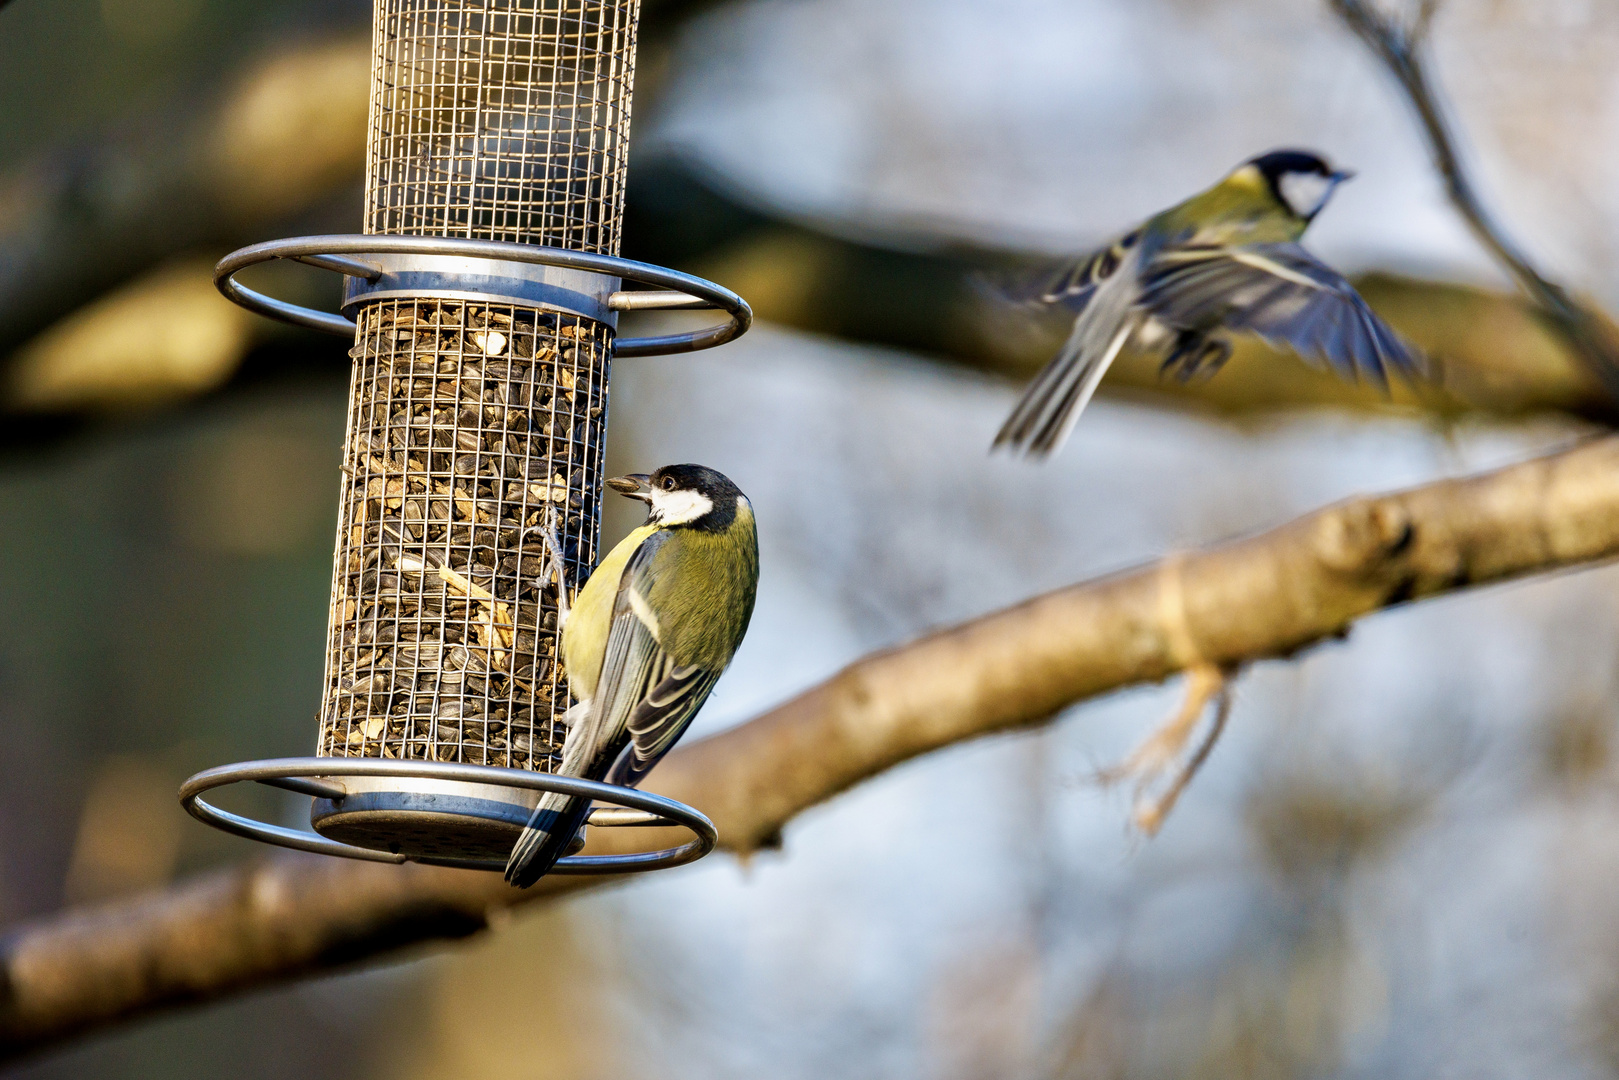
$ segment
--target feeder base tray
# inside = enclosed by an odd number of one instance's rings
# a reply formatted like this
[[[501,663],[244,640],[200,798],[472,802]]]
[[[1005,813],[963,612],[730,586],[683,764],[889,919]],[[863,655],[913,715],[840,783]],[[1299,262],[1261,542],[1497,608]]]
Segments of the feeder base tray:
[[[442,781],[357,777],[346,780],[347,795],[341,800],[314,798],[310,822],[318,834],[349,845],[404,855],[408,858],[506,859],[539,798],[539,791]],[[582,837],[570,848],[569,855],[583,847]]]
[[[485,766],[394,759],[307,757],[249,762],[207,770],[190,778],[180,789],[181,805],[198,820],[238,835],[296,849],[365,860],[398,863],[413,861],[472,869],[502,871],[512,847],[543,791],[589,798],[597,803],[587,823],[600,827],[683,827],[694,837],[680,846],[622,855],[574,855],[584,841],[579,838],[550,873],[596,874],[630,872],[681,865],[706,855],[718,842],[715,827],[703,814],[679,802],[639,790],[572,777]],[[248,780],[311,796],[311,832],[269,824],[219,809],[201,798],[208,790]]]

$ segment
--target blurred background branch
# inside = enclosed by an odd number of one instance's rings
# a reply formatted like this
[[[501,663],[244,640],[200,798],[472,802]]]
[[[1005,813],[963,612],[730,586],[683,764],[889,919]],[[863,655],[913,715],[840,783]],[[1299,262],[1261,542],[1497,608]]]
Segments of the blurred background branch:
[[[1316,642],[1342,637],[1356,620],[1385,607],[1498,581],[1619,556],[1619,436],[1490,473],[1338,504],[1262,534],[1067,588],[860,660],[832,679],[736,728],[675,750],[647,786],[699,807],[715,821],[726,849],[743,856],[780,844],[782,830],[797,814],[906,760],[969,739],[1045,722],[1076,701],[1135,683],[1158,680],[1197,662],[1234,666],[1292,654]],[[306,858],[284,858],[237,868],[107,907],[71,911],[15,929],[0,946],[0,1052],[9,1057],[160,1008],[201,1001],[338,967],[420,942],[474,934],[512,904],[558,895],[600,881],[550,877],[525,894],[508,889],[495,875]],[[596,830],[590,851],[632,850],[649,840],[642,830]]]
[[[1576,298],[1566,288],[1543,275],[1486,206],[1470,173],[1462,161],[1442,93],[1431,74],[1425,46],[1440,0],[1422,0],[1409,21],[1378,10],[1370,0],[1329,0],[1333,10],[1393,75],[1418,120],[1436,168],[1444,182],[1448,196],[1477,239],[1515,279],[1590,371],[1604,384],[1611,399],[1619,403],[1619,328],[1590,302]]]
[[[358,214],[369,44],[359,35],[271,51],[212,92],[93,144],[54,147],[0,181],[0,402],[12,411],[68,413],[137,407],[228,387],[248,354],[257,348],[340,370],[348,360],[341,344],[258,320],[204,310],[203,264],[235,246],[281,234],[354,230]],[[625,254],[706,274],[748,296],[760,318],[818,333],[907,348],[1019,380],[1045,364],[1066,329],[1058,325],[1030,325],[1027,311],[1003,307],[972,284],[981,274],[1041,260],[1040,254],[952,241],[926,229],[897,230],[787,211],[680,151],[638,153],[631,171]],[[1557,409],[1608,423],[1619,411],[1584,357],[1598,336],[1570,337],[1543,328],[1535,306],[1488,289],[1376,272],[1356,281],[1375,309],[1439,361],[1444,376],[1440,389],[1397,392],[1393,407],[1454,416],[1474,411],[1502,416]],[[1234,412],[1311,405],[1383,410],[1390,405],[1375,389],[1344,384],[1254,340],[1243,340],[1220,379],[1185,385],[1159,379],[1153,358],[1127,355],[1116,367],[1109,385]],[[637,112],[657,104],[659,58],[679,26],[705,4],[659,4],[644,33],[645,75],[638,87]],[[88,300],[115,290],[142,297],[148,327],[172,323],[137,342],[112,319],[88,322],[76,315]],[[336,293],[331,281],[295,272],[276,279],[277,291],[306,303],[330,306]],[[60,347],[72,316],[71,341],[101,358],[93,364],[69,359]],[[174,290],[175,265],[186,266],[195,303]]]
[[[370,58],[370,34],[353,32],[262,51],[214,87],[170,101],[140,117],[121,117],[116,129],[51,147],[0,181],[0,352],[8,352],[99,294],[183,253],[202,249],[216,255],[291,227],[355,232],[359,215]],[[655,98],[660,64],[671,36],[690,18],[713,6],[713,0],[648,0],[642,34],[642,96]]]

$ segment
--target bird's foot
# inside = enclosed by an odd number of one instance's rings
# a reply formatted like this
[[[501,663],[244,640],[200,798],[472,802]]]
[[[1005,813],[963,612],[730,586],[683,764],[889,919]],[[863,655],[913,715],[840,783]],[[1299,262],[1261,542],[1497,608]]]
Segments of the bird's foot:
[[[1188,378],[1204,380],[1211,378],[1219,372],[1233,354],[1233,344],[1225,338],[1213,338],[1207,343],[1196,361],[1194,370]]]
[[[1234,348],[1228,340],[1218,337],[1205,338],[1189,332],[1181,335],[1175,346],[1162,363],[1159,372],[1160,377],[1171,377],[1183,385],[1205,381],[1215,375],[1231,357]]]
[[[1098,779],[1106,785],[1129,779],[1134,780],[1133,824],[1150,837],[1159,830],[1188,784],[1207,759],[1224,728],[1231,705],[1229,676],[1219,665],[1199,663],[1187,668],[1186,694],[1181,706],[1121,763],[1099,774]],[[1208,731],[1189,756],[1184,755],[1187,745],[1211,702],[1216,706]],[[1158,783],[1167,776],[1167,783]]]
[[[557,630],[562,629],[570,613],[571,588],[562,554],[562,548],[555,530],[556,514],[554,508],[547,508],[546,514],[541,534],[547,550],[547,558],[557,586],[558,609],[557,614]]]

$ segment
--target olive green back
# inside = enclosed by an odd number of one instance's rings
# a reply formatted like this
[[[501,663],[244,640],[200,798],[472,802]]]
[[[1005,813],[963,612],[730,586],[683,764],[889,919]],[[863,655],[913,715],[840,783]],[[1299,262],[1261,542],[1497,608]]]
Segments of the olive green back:
[[[1155,216],[1147,226],[1148,234],[1183,242],[1218,244],[1275,243],[1295,242],[1301,237],[1309,223],[1278,202],[1258,169],[1250,165],[1237,170],[1209,189]]]
[[[646,565],[636,571],[636,586],[660,618],[660,644],[676,663],[720,671],[729,663],[748,626],[754,606],[759,569],[756,523],[746,499],[739,499],[736,520],[720,533],[685,527],[674,527]]]

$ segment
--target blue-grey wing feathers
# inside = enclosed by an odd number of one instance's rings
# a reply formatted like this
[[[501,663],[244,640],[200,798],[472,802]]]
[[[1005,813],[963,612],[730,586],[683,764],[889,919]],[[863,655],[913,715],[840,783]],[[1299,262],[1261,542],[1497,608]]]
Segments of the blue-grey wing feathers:
[[[1065,267],[1049,281],[1040,298],[1043,303],[1065,305],[1077,313],[1083,309],[1101,283],[1114,275],[1143,235],[1143,230],[1136,229],[1105,247]]]
[[[1002,271],[972,279],[975,287],[1001,304],[1037,310],[1061,307],[1076,315],[1084,309],[1099,284],[1114,274],[1128,253],[1140,241],[1142,230],[1137,229],[1103,248],[1078,259],[1064,262],[1054,269],[1049,265]]]
[[[634,787],[668,751],[686,730],[711,691],[721,673],[694,665],[666,667],[662,678],[652,687],[630,715],[627,725],[630,741],[627,751],[619,757],[608,777],[609,782]]]
[[[1372,312],[1350,283],[1295,243],[1276,243],[1231,248],[1190,246],[1165,250],[1149,265],[1141,283],[1140,304],[1162,323],[1173,328],[1220,327],[1255,333],[1273,344],[1285,345],[1313,364],[1327,366],[1345,379],[1365,379],[1386,389],[1391,369],[1408,378],[1424,375],[1422,358]]]

